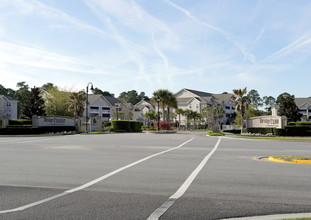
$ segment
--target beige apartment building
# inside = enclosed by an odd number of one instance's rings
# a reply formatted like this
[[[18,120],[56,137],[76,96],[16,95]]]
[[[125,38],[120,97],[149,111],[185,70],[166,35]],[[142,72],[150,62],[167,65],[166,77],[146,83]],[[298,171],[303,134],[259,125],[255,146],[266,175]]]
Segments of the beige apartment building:
[[[185,110],[190,110],[195,111],[201,114],[204,107],[208,105],[220,105],[224,106],[226,114],[224,118],[221,123],[223,124],[227,124],[227,120],[229,116],[235,113],[235,110],[234,105],[231,99],[231,98],[233,94],[216,94],[199,91],[184,88],[175,94],[178,104],[178,108]],[[185,116],[181,116],[181,125],[185,125],[186,124],[186,120]]]

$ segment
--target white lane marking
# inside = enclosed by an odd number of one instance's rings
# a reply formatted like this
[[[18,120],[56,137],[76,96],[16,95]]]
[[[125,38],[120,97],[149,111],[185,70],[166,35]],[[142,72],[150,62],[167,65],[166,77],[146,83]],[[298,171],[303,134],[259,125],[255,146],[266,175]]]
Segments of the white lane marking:
[[[201,162],[197,167],[190,175],[186,180],[175,193],[157,209],[146,219],[149,220],[157,220],[172,206],[174,202],[184,194],[196,177],[210,158],[214,153],[217,149],[220,143],[221,139],[220,137],[212,150]]]
[[[68,190],[64,192],[48,198],[32,203],[19,207],[12,209],[4,210],[0,211],[0,215],[1,214],[20,211],[39,205],[50,201],[69,194],[82,190],[95,184],[105,179],[122,171],[136,165],[152,158],[160,155],[177,149],[183,146],[188,143],[194,139],[194,137],[189,140],[183,143],[176,147],[171,148],[149,156],[132,163],[128,165],[122,167],[111,172],[96,179],[78,187]]]
[[[273,220],[288,219],[305,218],[309,218],[311,217],[311,213],[298,213],[294,214],[277,214],[273,215],[259,216],[246,217],[234,218],[220,219],[223,220]]]
[[[27,143],[33,142],[44,141],[54,139],[52,140],[56,139],[65,138],[63,137],[51,137],[49,138],[43,138],[27,139],[28,138],[24,139],[20,140],[21,139],[9,139],[12,141],[1,141],[0,143],[3,144],[12,144]]]

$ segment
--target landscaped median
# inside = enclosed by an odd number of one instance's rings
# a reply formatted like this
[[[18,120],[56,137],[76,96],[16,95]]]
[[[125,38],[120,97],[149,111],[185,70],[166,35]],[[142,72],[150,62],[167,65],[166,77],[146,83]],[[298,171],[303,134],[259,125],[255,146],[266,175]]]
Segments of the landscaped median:
[[[289,137],[273,136],[249,136],[239,135],[235,135],[237,136],[233,136],[230,138],[235,138],[239,139],[237,138],[244,139],[258,139],[269,140],[273,140],[290,141],[310,141],[311,143],[311,137]]]
[[[311,156],[291,156],[281,155],[279,156],[269,156],[269,160],[274,162],[291,163],[307,164],[311,164]]]

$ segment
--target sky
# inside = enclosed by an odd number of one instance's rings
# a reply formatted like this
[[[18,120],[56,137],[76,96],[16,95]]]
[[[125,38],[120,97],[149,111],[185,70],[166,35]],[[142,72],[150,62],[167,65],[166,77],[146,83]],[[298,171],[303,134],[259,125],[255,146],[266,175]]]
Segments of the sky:
[[[61,88],[70,88],[76,90],[84,90],[90,81],[94,87],[113,93],[117,96],[124,91],[135,90],[139,93],[144,91],[148,97],[157,89],[167,89],[174,93],[184,88],[197,90],[216,94],[246,87],[249,91],[255,88],[261,96],[271,96],[276,97],[283,92],[287,92],[298,97],[311,97],[311,0],[305,0],[0,0],[0,84],[7,88],[15,89],[18,82],[24,81],[31,87],[39,87],[49,82]]]

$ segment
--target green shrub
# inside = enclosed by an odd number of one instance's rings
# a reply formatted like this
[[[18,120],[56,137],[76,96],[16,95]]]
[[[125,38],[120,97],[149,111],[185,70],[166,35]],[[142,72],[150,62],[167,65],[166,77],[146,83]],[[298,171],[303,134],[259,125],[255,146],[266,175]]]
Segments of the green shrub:
[[[280,136],[285,136],[285,131],[286,130],[282,129],[273,128],[273,135]]]
[[[13,128],[26,127],[32,127],[32,125],[28,125],[27,124],[23,125],[8,125],[7,127]]]
[[[288,125],[296,125],[296,122],[288,122]]]
[[[111,125],[111,122],[104,122],[103,125],[104,128],[111,127],[112,123]]]
[[[145,131],[153,131],[157,130],[157,128],[153,126],[142,126],[141,129]]]
[[[273,134],[273,128],[248,128],[247,131],[251,133],[257,134],[260,133],[258,134],[263,134],[263,135],[271,133]]]
[[[54,133],[74,131],[76,130],[76,127],[72,126],[64,126],[46,127],[42,127],[36,128],[30,127],[24,126],[26,127],[13,127],[1,128],[0,130],[0,134],[3,135],[23,135],[28,134],[26,135],[33,134],[37,134]]]
[[[241,132],[241,130],[227,130],[224,132],[236,134],[240,134]]]
[[[137,121],[129,121],[130,125],[130,131],[133,132],[140,132],[141,130],[141,126],[142,126],[141,122]]]
[[[285,132],[283,133],[287,136],[311,136],[311,126],[302,126],[304,125],[298,126],[294,126],[290,125],[285,127]]]
[[[31,120],[21,119],[10,119],[9,121],[9,125],[12,126],[21,126],[28,125],[32,125],[32,121]]]
[[[311,122],[307,121],[297,121],[296,124],[296,126],[311,126]]]
[[[213,131],[209,131],[208,134],[210,136],[224,136],[224,133],[223,132],[215,133]]]
[[[112,127],[114,131],[119,132],[137,132],[141,131],[141,122],[137,121],[117,120],[119,121],[111,121]]]

